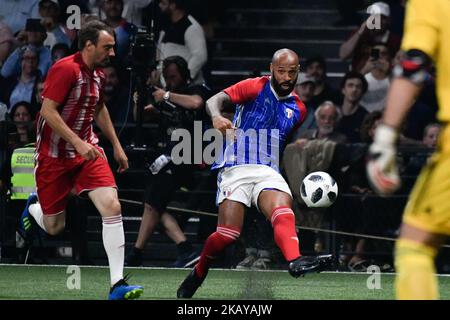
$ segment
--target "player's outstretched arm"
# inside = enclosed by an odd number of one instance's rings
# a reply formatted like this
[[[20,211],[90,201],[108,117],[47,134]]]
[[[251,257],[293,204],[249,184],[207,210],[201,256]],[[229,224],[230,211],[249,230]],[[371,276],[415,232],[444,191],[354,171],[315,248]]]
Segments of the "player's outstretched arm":
[[[116,134],[114,127],[110,118],[109,113],[104,103],[102,103],[97,106],[94,117],[97,124],[100,129],[105,136],[111,143],[113,147],[114,151],[114,157],[119,165],[118,172],[121,173],[128,169],[128,159],[124,151]]]
[[[95,147],[82,140],[76,133],[72,131],[64,121],[60,115],[58,111],[59,103],[45,97],[43,103],[40,114],[45,120],[48,125],[60,136],[74,147],[80,155],[82,155],[85,159],[90,160],[103,156]]]

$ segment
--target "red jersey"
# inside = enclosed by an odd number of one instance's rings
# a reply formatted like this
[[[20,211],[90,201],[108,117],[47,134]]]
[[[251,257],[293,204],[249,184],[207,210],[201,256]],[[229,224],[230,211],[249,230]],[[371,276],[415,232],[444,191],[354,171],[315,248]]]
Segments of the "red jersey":
[[[93,145],[97,145],[98,139],[93,130],[92,124],[96,107],[103,99],[103,89],[105,81],[105,77],[101,67],[91,71],[83,61],[80,52],[64,58],[56,62],[50,69],[47,76],[42,94],[44,98],[48,98],[60,104],[58,109],[61,116],[64,121],[72,131],[76,133],[81,139]],[[38,155],[40,154],[54,158],[75,158],[77,153],[74,147],[66,141],[53,130],[39,114],[37,129],[37,146],[36,151]]]

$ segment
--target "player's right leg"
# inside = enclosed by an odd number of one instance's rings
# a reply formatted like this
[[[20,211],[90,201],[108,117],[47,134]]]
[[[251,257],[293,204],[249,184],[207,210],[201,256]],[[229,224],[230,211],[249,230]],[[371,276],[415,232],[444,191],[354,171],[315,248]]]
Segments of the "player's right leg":
[[[290,189],[283,177],[273,169],[267,166],[260,166],[255,173],[257,177],[255,186],[252,192],[252,203],[256,204],[259,210],[272,224],[275,242],[280,249],[288,264],[288,271],[294,277],[298,277],[303,275],[308,272],[320,272],[329,267],[333,262],[333,255],[307,256],[301,256],[299,242],[295,226],[295,216],[292,207],[292,197]]]
[[[395,284],[396,295],[397,299],[430,300],[439,299],[438,285],[437,281],[435,265],[435,258],[441,245],[445,242],[446,236],[441,234],[434,234],[416,227],[403,223],[401,229],[400,236],[396,243],[395,256],[395,265],[397,274]]]
[[[228,246],[237,240],[240,234],[244,220],[245,206],[241,203],[233,200],[225,199],[219,206],[218,224],[216,232],[212,233],[207,239],[204,246],[198,263],[182,283],[177,291],[177,298],[191,298],[206,278],[211,262]]]
[[[103,222],[102,235],[104,247],[108,258],[110,273],[110,279],[111,287],[109,297],[110,300],[128,300],[138,298],[143,292],[143,286],[132,286],[127,283],[127,277],[123,276],[125,238],[122,219],[121,207],[116,189],[112,187],[100,187],[88,192],[88,195],[101,215]]]
[[[400,236],[396,244],[395,259],[395,265],[397,273],[396,282],[397,299],[438,299],[437,281],[434,262],[438,251],[446,236],[450,236],[450,212],[448,208],[448,199],[450,195],[450,190],[447,183],[450,178],[450,144],[448,143],[450,135],[450,127],[446,127],[440,137],[438,150],[428,161],[418,178],[411,193],[403,215],[403,221]]]

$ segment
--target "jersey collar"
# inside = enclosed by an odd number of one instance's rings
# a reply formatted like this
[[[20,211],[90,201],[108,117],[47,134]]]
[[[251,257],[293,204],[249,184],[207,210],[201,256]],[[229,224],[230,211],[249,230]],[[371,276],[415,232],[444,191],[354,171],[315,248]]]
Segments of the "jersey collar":
[[[292,93],[288,94],[290,95],[282,96],[280,97],[276,92],[272,86],[271,79],[271,77],[269,77],[269,81],[270,89],[278,101],[283,100],[285,100],[291,97],[292,97]]]

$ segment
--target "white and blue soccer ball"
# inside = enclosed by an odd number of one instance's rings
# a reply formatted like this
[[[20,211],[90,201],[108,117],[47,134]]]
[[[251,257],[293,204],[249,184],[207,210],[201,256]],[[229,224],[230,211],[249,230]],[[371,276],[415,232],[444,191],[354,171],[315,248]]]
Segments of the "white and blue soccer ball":
[[[320,171],[309,173],[303,180],[300,189],[300,193],[303,200],[308,207],[321,208],[325,208],[331,206],[335,201],[338,195],[338,186],[336,182],[328,173]]]

